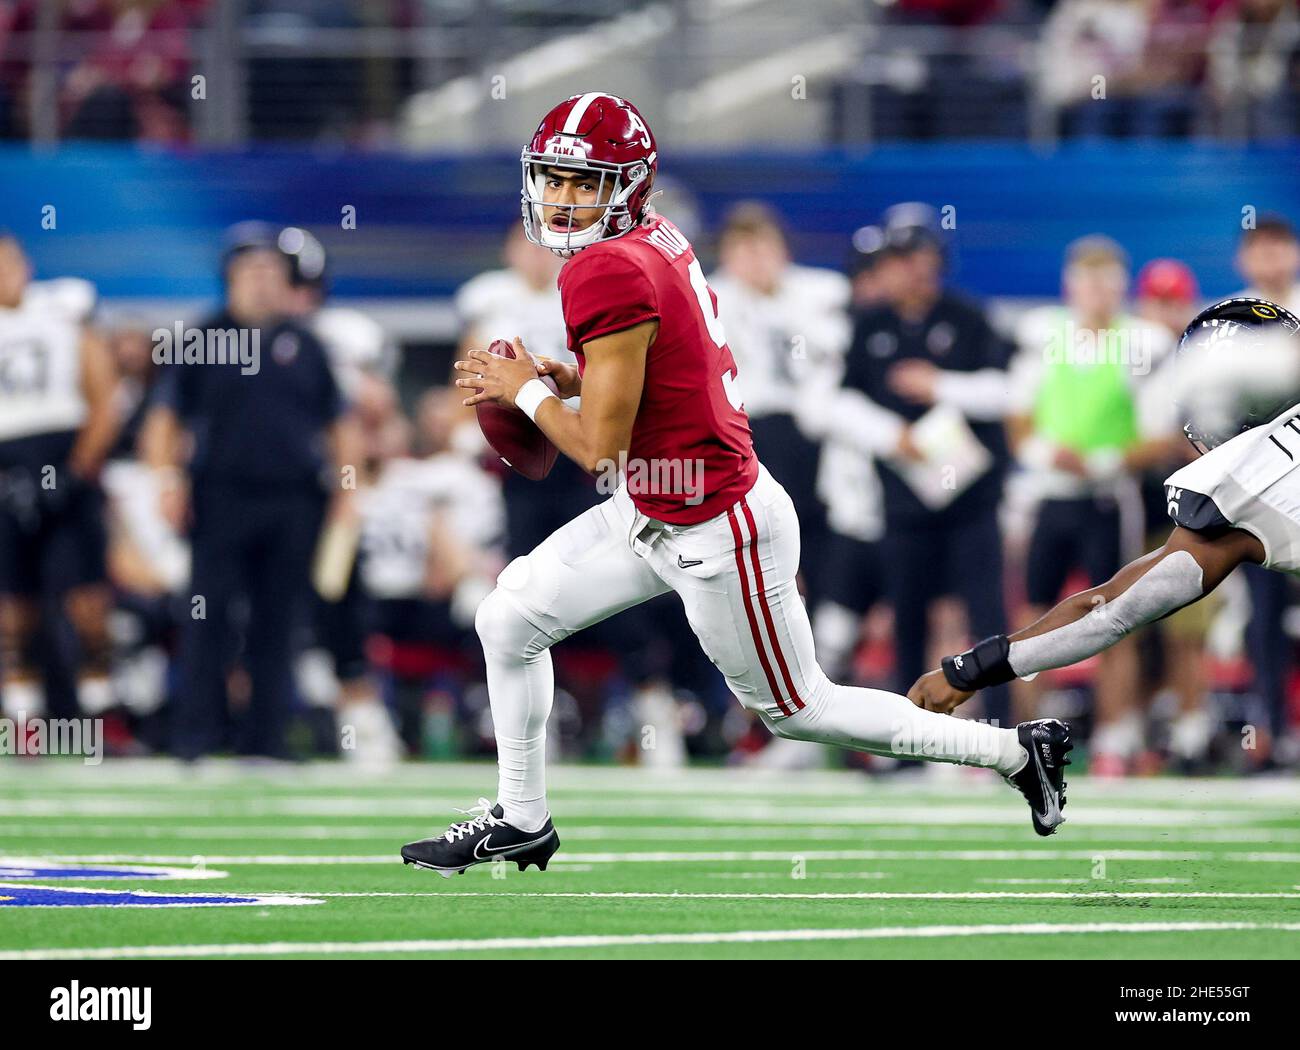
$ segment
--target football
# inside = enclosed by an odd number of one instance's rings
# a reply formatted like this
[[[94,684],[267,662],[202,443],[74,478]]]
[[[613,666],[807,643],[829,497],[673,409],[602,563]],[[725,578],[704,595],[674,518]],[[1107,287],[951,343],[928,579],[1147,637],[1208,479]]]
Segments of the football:
[[[495,402],[482,402],[475,406],[480,427],[487,441],[502,460],[516,472],[531,480],[541,480],[549,474],[557,458],[558,450],[535,423],[516,407]],[[491,353],[510,358],[515,358],[513,346],[505,340],[496,340],[487,349]],[[554,392],[558,393],[554,381],[547,375],[540,379]]]

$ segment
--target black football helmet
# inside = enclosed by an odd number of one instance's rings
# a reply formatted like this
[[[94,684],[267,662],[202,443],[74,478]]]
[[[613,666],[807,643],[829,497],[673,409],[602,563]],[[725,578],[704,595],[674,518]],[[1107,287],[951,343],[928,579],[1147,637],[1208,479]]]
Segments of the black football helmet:
[[[327,282],[328,259],[323,245],[312,233],[300,227],[290,226],[281,230],[277,237],[277,246],[289,261],[291,270],[291,282],[295,287],[307,286],[317,288],[324,294]]]
[[[1261,298],[1237,297],[1221,301],[1201,311],[1189,324],[1182,335],[1178,349],[1179,356],[1204,347],[1244,354],[1281,335],[1295,339],[1296,354],[1300,356],[1300,319],[1282,306]],[[1184,434],[1200,453],[1213,448],[1245,431],[1273,420],[1286,409],[1300,402],[1300,391],[1289,386],[1259,397],[1241,406],[1231,423],[1226,426],[1195,419],[1195,412],[1185,411]]]

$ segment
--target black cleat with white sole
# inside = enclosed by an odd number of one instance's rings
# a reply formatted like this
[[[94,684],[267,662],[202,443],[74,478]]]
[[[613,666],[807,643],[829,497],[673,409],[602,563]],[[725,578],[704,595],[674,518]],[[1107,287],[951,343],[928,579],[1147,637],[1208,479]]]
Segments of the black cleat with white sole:
[[[404,863],[433,870],[448,878],[475,865],[494,861],[499,857],[516,862],[522,872],[532,863],[543,871],[561,843],[549,816],[541,829],[529,832],[521,830],[504,821],[502,807],[480,797],[477,807],[465,812],[472,819],[452,824],[446,832],[435,837],[406,844],[400,849]]]
[[[1006,778],[1024,796],[1030,807],[1034,830],[1041,836],[1050,836],[1065,819],[1062,812],[1066,804],[1064,767],[1070,764],[1068,754],[1072,749],[1069,725],[1057,719],[1038,719],[1019,724],[1017,728],[1020,743],[1029,756],[1022,770]]]

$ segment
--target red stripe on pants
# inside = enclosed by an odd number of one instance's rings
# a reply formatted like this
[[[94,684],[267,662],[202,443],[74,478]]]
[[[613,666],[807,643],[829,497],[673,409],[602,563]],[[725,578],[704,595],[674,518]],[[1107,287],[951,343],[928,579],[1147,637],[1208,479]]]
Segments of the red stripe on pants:
[[[751,632],[761,665],[771,692],[775,699],[782,714],[788,716],[793,713],[788,707],[780,692],[767,655],[750,594],[748,581],[743,558],[743,541],[738,521],[733,507],[727,510],[729,522],[735,542],[735,556],[741,584],[744,604]]]
[[[798,695],[793,683],[774,625],[773,618],[765,592],[757,544],[757,531],[754,518],[746,498],[741,503],[751,535],[751,559],[757,586],[757,590],[769,637],[790,698],[796,710],[804,709],[805,704]]]

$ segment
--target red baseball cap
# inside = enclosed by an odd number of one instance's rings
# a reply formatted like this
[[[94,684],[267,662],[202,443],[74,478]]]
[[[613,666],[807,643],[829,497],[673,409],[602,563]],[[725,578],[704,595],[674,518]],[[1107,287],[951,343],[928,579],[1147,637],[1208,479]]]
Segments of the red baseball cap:
[[[1163,258],[1150,261],[1140,271],[1137,281],[1137,297],[1189,302],[1196,302],[1201,297],[1195,275],[1186,264],[1174,259]]]

